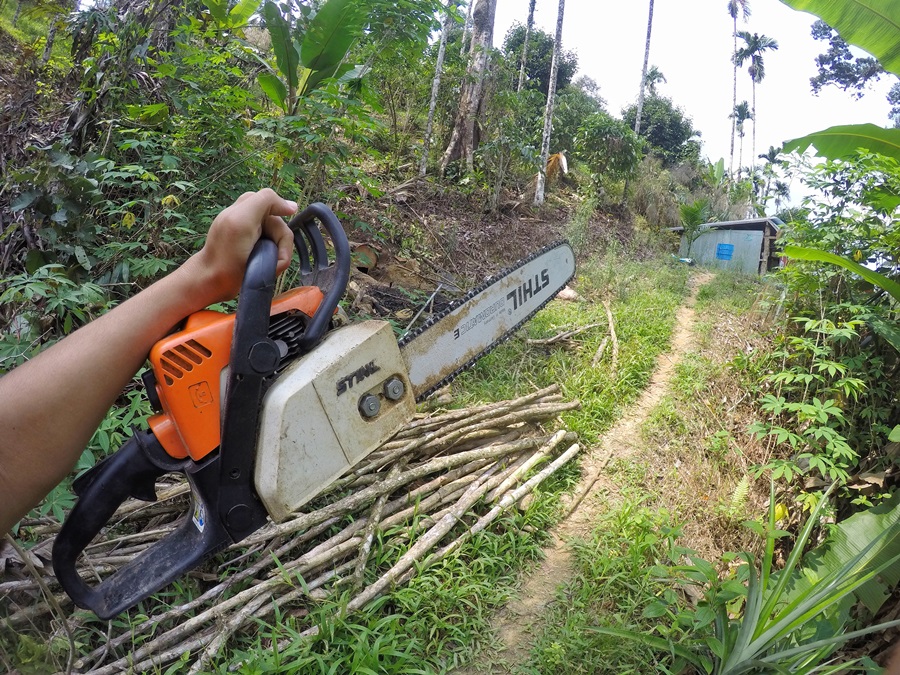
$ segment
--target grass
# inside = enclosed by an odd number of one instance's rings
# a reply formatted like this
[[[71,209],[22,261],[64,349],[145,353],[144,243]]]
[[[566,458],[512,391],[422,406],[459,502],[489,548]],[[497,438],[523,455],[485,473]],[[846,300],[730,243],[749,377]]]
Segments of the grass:
[[[0,5],[0,30],[4,31],[19,43],[31,49],[37,54],[42,54],[52,14],[49,9],[42,5],[31,4],[23,1],[21,10],[14,26],[13,24],[19,0],[1,0]],[[55,38],[52,53],[53,58],[65,58],[69,52],[70,39],[63,30],[59,30]]]
[[[629,490],[622,503],[613,506],[599,518],[591,535],[572,544],[576,573],[572,581],[558,591],[557,600],[547,616],[545,627],[534,644],[529,664],[520,670],[522,674],[552,673],[556,675],[606,673],[649,673],[666,672],[667,659],[636,643],[624,643],[620,640],[585,630],[589,626],[627,626],[635,630],[653,632],[659,622],[642,614],[654,597],[673,592],[653,573],[654,566],[671,564],[679,532],[668,513],[646,507],[639,490]]]
[[[642,426],[643,450],[636,456],[613,462],[607,472],[615,487],[605,500],[607,506],[590,535],[570,543],[577,563],[576,576],[560,590],[543,627],[534,642],[528,663],[514,672],[520,675],[540,673],[664,673],[681,671],[673,656],[642,644],[595,632],[590,627],[624,629],[677,642],[691,630],[692,612],[675,612],[681,623],[657,611],[661,607],[684,607],[684,597],[662,568],[683,563],[684,544],[708,560],[717,560],[725,550],[751,550],[759,545],[740,522],[757,516],[765,503],[747,477],[748,460],[742,452],[752,441],[745,432],[740,380],[729,364],[729,359],[754,337],[748,323],[760,283],[758,279],[720,273],[699,291],[696,306],[700,343],[695,351],[688,352],[676,368],[667,393]],[[644,345],[653,350],[656,340],[648,337]]]

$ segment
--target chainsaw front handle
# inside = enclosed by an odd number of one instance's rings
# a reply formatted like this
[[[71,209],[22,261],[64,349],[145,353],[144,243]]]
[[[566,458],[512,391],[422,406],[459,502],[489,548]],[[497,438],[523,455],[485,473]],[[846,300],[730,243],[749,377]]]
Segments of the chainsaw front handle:
[[[338,303],[346,290],[350,275],[351,255],[349,243],[340,221],[326,205],[317,202],[310,205],[288,223],[294,234],[295,244],[300,260],[301,281],[303,286],[317,286],[323,291],[324,297],[320,306],[305,329],[300,345],[303,352],[308,352],[325,336]],[[334,261],[330,262],[326,246],[317,225],[317,221],[323,225],[334,247]]]

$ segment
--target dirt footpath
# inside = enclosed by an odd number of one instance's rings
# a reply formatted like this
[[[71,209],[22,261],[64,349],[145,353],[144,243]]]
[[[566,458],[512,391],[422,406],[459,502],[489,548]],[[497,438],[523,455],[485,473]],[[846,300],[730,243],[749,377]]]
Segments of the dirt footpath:
[[[638,449],[641,425],[667,392],[675,368],[694,343],[695,313],[693,307],[700,287],[713,277],[705,273],[694,276],[690,281],[691,293],[685,304],[678,310],[671,349],[660,357],[649,386],[613,428],[604,435],[600,443],[583,456],[581,480],[566,505],[569,513],[551,533],[552,541],[542,564],[524,579],[517,597],[498,613],[493,622],[493,631],[502,645],[499,649],[493,648],[484,653],[470,666],[455,671],[455,675],[472,675],[488,673],[499,675],[512,672],[527,661],[534,628],[540,626],[547,606],[553,601],[558,588],[572,577],[572,555],[566,541],[588,535],[597,514],[601,509],[602,487],[615,490],[615,486],[608,484],[603,475],[604,468],[614,459],[627,457]]]

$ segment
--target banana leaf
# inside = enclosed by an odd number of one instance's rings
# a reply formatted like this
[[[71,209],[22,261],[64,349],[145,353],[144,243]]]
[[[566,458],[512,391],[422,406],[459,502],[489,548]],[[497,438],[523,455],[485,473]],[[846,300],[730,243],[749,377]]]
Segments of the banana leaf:
[[[797,10],[811,13],[822,19],[830,26],[836,30],[845,41],[872,54],[886,70],[896,75],[900,75],[900,4],[895,0],[782,0],[783,3]]]
[[[863,550],[876,538],[881,538],[876,547],[867,554],[864,563],[869,568],[876,568],[900,553],[900,493],[895,493],[890,499],[873,508],[858,513],[840,522],[831,529],[828,541],[824,546],[811,552],[803,562],[807,573],[803,578],[806,583],[812,583],[843,567]],[[879,573],[878,578],[869,581],[854,591],[855,596],[866,605],[873,616],[889,596],[891,591],[900,581],[900,565],[889,565]]]
[[[784,249],[784,254],[789,257],[804,260],[831,263],[842,267],[860,276],[868,282],[885,290],[896,300],[900,302],[900,284],[879,273],[862,266],[855,262],[842,257],[835,254],[815,249],[811,249],[787,244]]]
[[[357,0],[328,0],[315,15],[303,40],[300,51],[301,60],[304,67],[314,71],[333,71],[341,64],[354,40],[361,34],[366,17]]]
[[[289,91],[296,91],[298,80],[297,69],[300,61],[300,57],[292,39],[290,23],[285,18],[276,3],[269,1],[265,3],[263,13],[266,20],[266,25],[270,35],[278,69],[287,83]]]
[[[796,150],[801,153],[811,146],[815,147],[818,155],[831,160],[843,158],[853,155],[860,149],[900,160],[900,129],[885,129],[873,124],[860,124],[836,126],[798,138],[785,141],[783,151],[787,153]]]

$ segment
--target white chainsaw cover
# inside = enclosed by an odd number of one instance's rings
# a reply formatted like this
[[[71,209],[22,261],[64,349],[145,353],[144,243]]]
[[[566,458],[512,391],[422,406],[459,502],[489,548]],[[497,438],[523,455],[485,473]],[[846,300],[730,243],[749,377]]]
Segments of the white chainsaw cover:
[[[366,321],[332,331],[315,350],[294,362],[282,373],[263,400],[254,485],[273,521],[280,522],[287,519],[334,480],[379,446],[411,418],[415,410],[414,396],[396,340],[389,324],[381,321]],[[367,418],[360,412],[359,403],[366,393],[376,397],[380,403],[379,414]],[[399,378],[404,386],[403,396],[394,402],[385,396],[384,384],[393,378]]]

